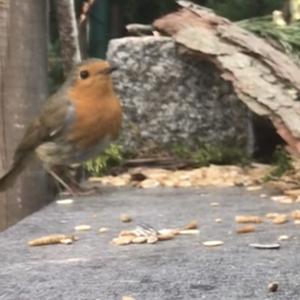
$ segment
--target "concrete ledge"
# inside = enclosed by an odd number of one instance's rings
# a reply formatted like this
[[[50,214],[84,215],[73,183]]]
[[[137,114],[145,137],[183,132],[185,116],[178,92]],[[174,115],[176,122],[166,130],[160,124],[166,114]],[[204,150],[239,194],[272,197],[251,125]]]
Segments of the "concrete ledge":
[[[299,228],[291,222],[284,225],[260,224],[256,233],[241,235],[235,235],[234,216],[238,214],[250,214],[263,215],[269,212],[280,211],[286,212],[298,208],[299,204],[281,205],[268,199],[261,199],[258,192],[247,193],[244,189],[236,188],[221,189],[167,189],[137,190],[131,189],[107,190],[95,197],[75,199],[74,204],[62,206],[54,203],[27,218],[0,234],[0,299],[6,300],[63,299],[111,300],[120,299],[125,295],[130,295],[137,300],[228,299],[300,299],[300,257]],[[147,223],[157,228],[178,227],[194,219],[200,220],[200,236],[182,236],[173,240],[151,245],[114,246],[110,244],[111,239],[122,229],[135,227],[137,222]],[[92,231],[79,233],[80,240],[71,245],[56,245],[40,247],[28,247],[26,243],[30,239],[48,234],[59,233],[72,233],[74,226],[87,223],[92,226]],[[281,250],[259,250],[251,248],[247,244],[254,242],[275,242],[280,234],[291,235],[295,238],[281,243]],[[224,245],[213,249],[202,246],[201,240],[224,240]],[[279,281],[279,291],[271,295],[267,292],[267,284],[272,281]],[[119,213],[127,213],[133,217],[134,221],[126,224],[119,221]],[[110,231],[100,235],[96,232],[101,226],[109,227]],[[220,216],[224,223],[218,224],[213,221]],[[211,207],[210,202],[220,202],[219,207]]]

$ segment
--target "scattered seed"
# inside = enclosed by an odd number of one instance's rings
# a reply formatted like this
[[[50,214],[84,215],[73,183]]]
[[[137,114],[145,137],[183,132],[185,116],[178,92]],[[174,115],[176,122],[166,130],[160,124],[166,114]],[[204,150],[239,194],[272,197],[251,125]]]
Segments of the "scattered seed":
[[[269,219],[274,219],[278,217],[279,216],[281,215],[278,213],[268,213],[264,216]]]
[[[271,292],[275,292],[277,291],[279,286],[278,282],[272,282],[268,284],[268,291]]]
[[[123,175],[115,176],[107,176],[99,178],[90,178],[89,182],[98,182],[103,185],[119,185],[130,184],[142,188],[151,188],[161,186],[195,186],[195,187],[211,185],[220,186],[232,186],[236,185],[243,186],[250,186],[250,189],[258,189],[258,184],[254,183],[257,179],[262,177],[269,172],[269,167],[254,166],[250,171],[245,172],[242,168],[235,166],[218,166],[212,165],[212,166],[189,170],[185,170],[169,171],[161,169],[144,167],[131,170]]]
[[[285,190],[284,193],[285,195],[292,196],[296,197],[300,195],[300,189],[292,189],[288,190]]]
[[[120,232],[119,235],[120,237],[129,236],[136,237],[138,236],[136,232],[131,230],[124,230]]]
[[[262,186],[257,185],[255,186],[250,186],[246,187],[246,190],[249,191],[256,191],[262,189]]]
[[[174,187],[176,184],[177,183],[173,180],[168,180],[166,179],[162,181],[161,184],[165,187]]]
[[[209,206],[216,207],[220,205],[218,202],[213,202],[209,204],[211,205]]]
[[[197,229],[198,227],[198,222],[195,220],[194,220],[190,222],[184,226],[185,231],[186,230]]]
[[[278,237],[278,241],[283,241],[288,240],[291,238],[287,235],[281,235]]]
[[[179,234],[186,235],[195,235],[199,234],[200,231],[197,229],[192,229],[190,230],[181,230],[180,229]]]
[[[111,182],[112,185],[118,187],[126,186],[128,184],[128,180],[125,178],[115,177]]]
[[[158,231],[158,234],[161,235],[174,235],[174,236],[179,234],[180,232],[180,230],[178,229],[162,229]]]
[[[51,235],[45,236],[29,241],[28,244],[30,246],[41,246],[54,244],[65,243],[70,240],[71,240],[71,242],[75,240],[74,236],[67,235],[61,234],[53,234]]]
[[[295,210],[291,212],[291,217],[295,220],[300,220],[300,210]]]
[[[178,187],[182,187],[182,188],[186,187],[190,187],[192,186],[192,182],[188,180],[183,180],[178,182],[173,186]]]
[[[263,193],[261,194],[260,195],[261,198],[266,198],[267,196],[267,195]]]
[[[104,233],[108,231],[109,231],[109,229],[105,227],[100,227],[102,228],[99,228],[98,232],[100,233]]]
[[[284,204],[290,204],[294,202],[292,198],[288,196],[282,195],[278,195],[280,196],[275,196],[271,197],[272,200],[276,202],[278,202]]]
[[[132,219],[128,214],[122,213],[120,216],[120,221],[126,223],[133,221],[132,220]]]
[[[258,249],[278,249],[280,248],[280,244],[276,243],[267,244],[253,243],[248,246]]]
[[[279,200],[278,202],[284,204],[290,204],[294,203],[294,200],[291,198],[287,197],[287,198]]]
[[[135,300],[133,297],[129,296],[124,296],[123,295],[122,300]]]
[[[132,243],[135,244],[141,244],[147,242],[147,237],[143,236],[138,236],[140,237],[135,237],[132,239]]]
[[[236,230],[236,233],[241,234],[254,232],[256,230],[255,227],[256,226],[251,225],[248,225],[241,227]]]
[[[88,180],[90,182],[102,182],[102,178],[100,177],[89,177]]]
[[[214,247],[223,245],[224,243],[223,241],[219,241],[215,240],[217,241],[206,241],[202,243],[204,246],[209,247]]]
[[[113,239],[112,242],[113,244],[118,245],[127,245],[131,243],[133,241],[134,237],[130,236],[120,236],[118,237]]]
[[[287,197],[283,195],[275,195],[277,196],[272,196],[271,198],[272,200],[277,202],[278,201],[282,199],[285,199]]]
[[[273,219],[272,222],[274,224],[279,224],[277,225],[282,224],[283,224],[287,222],[288,222],[287,216],[283,214],[282,214],[278,216]]]
[[[63,205],[71,204],[75,201],[72,199],[63,199],[61,200],[57,200],[56,203],[59,204],[63,204],[61,205],[65,204]]]
[[[158,240],[161,241],[170,240],[174,238],[175,236],[175,234],[171,232],[167,233],[161,234],[158,235]]]
[[[297,225],[299,225],[300,224],[300,220],[294,220],[294,224]]]
[[[222,221],[222,219],[220,218],[216,218],[215,221],[217,223],[221,223]]]
[[[259,224],[257,223],[262,223],[262,219],[258,216],[246,215],[239,215],[241,216],[236,216],[235,218],[235,222],[238,223],[254,223]]]
[[[92,226],[88,225],[82,224],[84,225],[78,225],[73,228],[77,231],[87,231],[91,229],[91,227]]]
[[[158,241],[158,237],[154,236],[151,236],[147,237],[147,243],[150,244],[154,244]]]
[[[139,185],[139,187],[146,189],[147,188],[155,188],[159,186],[160,186],[160,182],[158,180],[152,179],[145,179],[147,180],[143,180]]]
[[[73,243],[73,239],[69,238],[65,238],[67,239],[63,239],[59,242],[63,244],[67,244],[68,245]]]
[[[158,231],[151,226],[146,224],[140,224],[132,231],[138,236],[148,236],[152,235],[156,236],[158,232],[156,232]]]

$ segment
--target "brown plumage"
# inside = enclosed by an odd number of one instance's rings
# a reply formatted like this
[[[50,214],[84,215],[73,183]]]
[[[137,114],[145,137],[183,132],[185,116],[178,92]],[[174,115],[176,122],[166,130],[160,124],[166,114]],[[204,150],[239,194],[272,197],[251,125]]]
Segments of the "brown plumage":
[[[23,138],[16,150],[11,168],[0,178],[0,192],[13,185],[16,178],[27,165],[35,155],[42,161],[46,170],[61,182],[60,178],[53,171],[56,166],[68,166],[80,163],[97,155],[113,140],[117,137],[121,126],[122,115],[120,103],[115,95],[110,74],[114,69],[108,62],[97,59],[89,59],[77,65],[71,73],[62,87],[53,95],[48,100],[43,107],[40,113],[28,126]]]

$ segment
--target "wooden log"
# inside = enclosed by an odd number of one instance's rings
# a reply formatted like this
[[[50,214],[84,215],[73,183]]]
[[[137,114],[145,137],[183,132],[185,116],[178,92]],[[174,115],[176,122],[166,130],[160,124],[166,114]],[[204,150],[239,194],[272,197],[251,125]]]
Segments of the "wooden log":
[[[153,25],[156,30],[173,37],[175,41],[193,54],[196,59],[206,60],[214,64],[219,69],[221,77],[231,82],[234,90],[241,100],[256,114],[268,117],[273,123],[280,134],[290,147],[292,152],[300,154],[300,67],[289,57],[272,46],[268,42],[224,18],[217,15],[210,10],[187,1],[176,1],[182,8],[177,12],[169,14],[155,21]]]

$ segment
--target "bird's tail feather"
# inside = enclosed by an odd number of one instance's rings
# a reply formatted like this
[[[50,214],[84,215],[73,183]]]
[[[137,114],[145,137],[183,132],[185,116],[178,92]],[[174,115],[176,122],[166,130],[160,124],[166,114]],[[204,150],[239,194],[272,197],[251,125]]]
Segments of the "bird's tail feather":
[[[21,172],[22,172],[26,165],[25,164],[23,160],[21,160],[19,161],[14,163],[11,167],[0,179],[0,192],[3,192],[14,184],[16,179]]]

